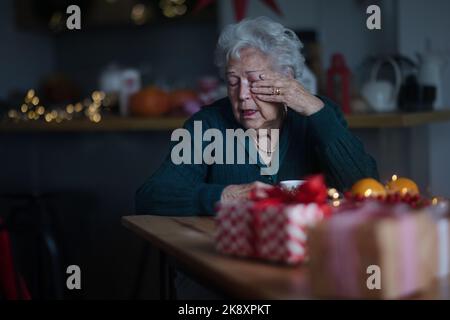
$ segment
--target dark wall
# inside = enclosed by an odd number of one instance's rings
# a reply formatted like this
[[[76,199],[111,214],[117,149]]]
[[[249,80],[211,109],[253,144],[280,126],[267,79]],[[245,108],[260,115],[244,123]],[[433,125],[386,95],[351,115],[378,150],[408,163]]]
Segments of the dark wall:
[[[92,30],[84,32],[67,32],[56,38],[55,43],[57,62],[57,68],[65,72],[81,84],[85,91],[91,91],[98,87],[98,81],[101,71],[109,64],[114,62],[125,67],[139,68],[143,73],[143,79],[144,85],[154,81],[167,83],[171,85],[192,85],[199,76],[217,74],[213,62],[213,54],[218,36],[215,23],[191,23],[189,24],[170,24],[137,28],[115,28]]]
[[[39,133],[5,134],[0,135],[0,182],[0,195],[9,194],[35,194],[43,197],[51,210],[51,224],[63,257],[63,272],[70,264],[81,264],[83,291],[70,294],[76,298],[96,298],[119,299],[131,298],[144,242],[120,225],[120,217],[134,213],[134,192],[159,165],[168,151],[170,136],[169,132],[154,133]],[[147,269],[147,274],[152,276],[143,285],[143,298],[158,298],[157,284],[151,282],[157,280],[157,260],[152,260]],[[0,211],[4,215],[13,202],[3,199],[0,203]],[[36,253],[31,249],[23,254],[30,259]],[[35,215],[33,207],[27,215]],[[18,237],[23,240],[23,235]]]
[[[0,100],[8,95],[11,91],[16,89],[25,90],[29,88],[36,87],[42,75],[53,70],[55,60],[51,36],[38,33],[22,32],[16,27],[14,19],[13,0],[2,0],[0,3]]]

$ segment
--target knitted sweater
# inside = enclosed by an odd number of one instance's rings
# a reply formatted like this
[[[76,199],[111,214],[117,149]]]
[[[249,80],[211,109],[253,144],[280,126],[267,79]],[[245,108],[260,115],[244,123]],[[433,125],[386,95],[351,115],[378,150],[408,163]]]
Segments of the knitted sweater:
[[[196,215],[213,215],[215,204],[219,201],[223,189],[229,184],[242,184],[260,181],[269,184],[276,184],[280,181],[286,180],[301,179],[310,174],[324,173],[329,187],[345,190],[358,180],[367,177],[378,178],[376,163],[372,157],[366,153],[362,144],[348,129],[347,124],[338,106],[324,97],[318,97],[326,104],[321,110],[310,116],[302,116],[289,108],[280,131],[279,144],[279,171],[272,175],[261,175],[262,162],[239,164],[207,164],[203,161],[199,164],[173,164],[170,153],[161,166],[136,192],[136,214],[147,214],[181,216]],[[212,128],[218,129],[226,137],[225,130],[242,128],[234,118],[229,99],[225,98],[205,107],[184,123],[184,128],[190,132],[192,140],[190,142],[194,148],[194,121],[201,121],[202,131]],[[210,141],[203,141],[200,145],[203,151]],[[171,150],[178,142],[172,142]]]

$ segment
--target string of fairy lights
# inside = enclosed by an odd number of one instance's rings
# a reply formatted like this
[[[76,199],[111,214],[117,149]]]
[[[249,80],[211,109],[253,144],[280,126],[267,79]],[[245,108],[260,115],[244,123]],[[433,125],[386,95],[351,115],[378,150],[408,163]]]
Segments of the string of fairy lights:
[[[40,103],[41,101],[34,89],[29,89],[19,110],[14,109],[10,109],[7,114],[8,119],[15,122],[24,121],[40,121],[60,123],[64,121],[69,121],[75,119],[86,118],[90,121],[96,123],[100,122],[102,119],[102,107],[104,106],[105,98],[105,93],[101,91],[94,91],[89,98],[84,99],[83,101],[57,108],[50,108],[46,107]]]
[[[129,17],[131,22],[137,25],[144,25],[150,22],[155,17],[157,8],[143,2],[137,1],[130,9]],[[186,14],[188,10],[188,7],[185,0],[160,0],[158,4],[159,8],[164,16],[165,17],[170,19],[180,17]],[[61,11],[55,11],[51,16],[48,22],[49,29],[55,32],[62,32],[65,28],[65,13]],[[110,6],[113,6],[121,1],[118,0],[105,0],[106,4]]]

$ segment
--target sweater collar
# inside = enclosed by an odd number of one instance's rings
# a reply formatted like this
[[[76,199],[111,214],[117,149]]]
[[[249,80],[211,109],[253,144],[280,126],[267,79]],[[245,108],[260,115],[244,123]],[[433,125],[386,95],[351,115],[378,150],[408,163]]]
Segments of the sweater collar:
[[[277,152],[279,152],[279,166],[281,167],[288,150],[290,141],[289,134],[291,132],[293,112],[289,107],[280,131],[279,140],[279,144]],[[219,100],[219,103],[223,104],[223,113],[225,118],[227,122],[227,128],[236,129],[241,129],[246,130],[236,120],[232,111],[232,107],[231,102],[227,96],[226,98]],[[249,157],[252,153],[250,151],[250,146],[248,143],[244,143],[245,149]],[[267,165],[260,161],[258,156],[257,165],[260,167],[264,167]],[[277,181],[277,174],[273,175],[274,181]]]

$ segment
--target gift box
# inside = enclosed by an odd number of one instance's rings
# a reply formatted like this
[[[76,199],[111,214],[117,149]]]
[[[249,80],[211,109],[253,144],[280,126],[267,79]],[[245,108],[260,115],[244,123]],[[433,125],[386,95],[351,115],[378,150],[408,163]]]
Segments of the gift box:
[[[396,299],[410,296],[428,287],[435,277],[437,269],[437,229],[435,224],[426,209],[412,211],[408,206],[388,206],[373,202],[367,202],[358,208],[336,213],[328,220],[318,225],[311,230],[309,238],[311,283],[313,292],[317,297],[332,298],[377,299]]]
[[[450,220],[450,211],[449,204],[448,200],[440,199],[433,199],[434,203],[428,207],[428,209],[434,222],[436,223],[438,242],[438,260],[437,277],[440,278],[447,277],[450,273],[450,232],[449,228]]]
[[[303,262],[308,257],[307,240],[308,229],[328,215],[330,209],[326,203],[326,188],[321,177],[315,177],[305,183],[296,191],[286,191],[277,187],[267,190],[253,190],[249,200],[240,200],[219,204],[216,220],[216,249],[222,253],[237,256],[263,259],[269,261],[291,264]]]

